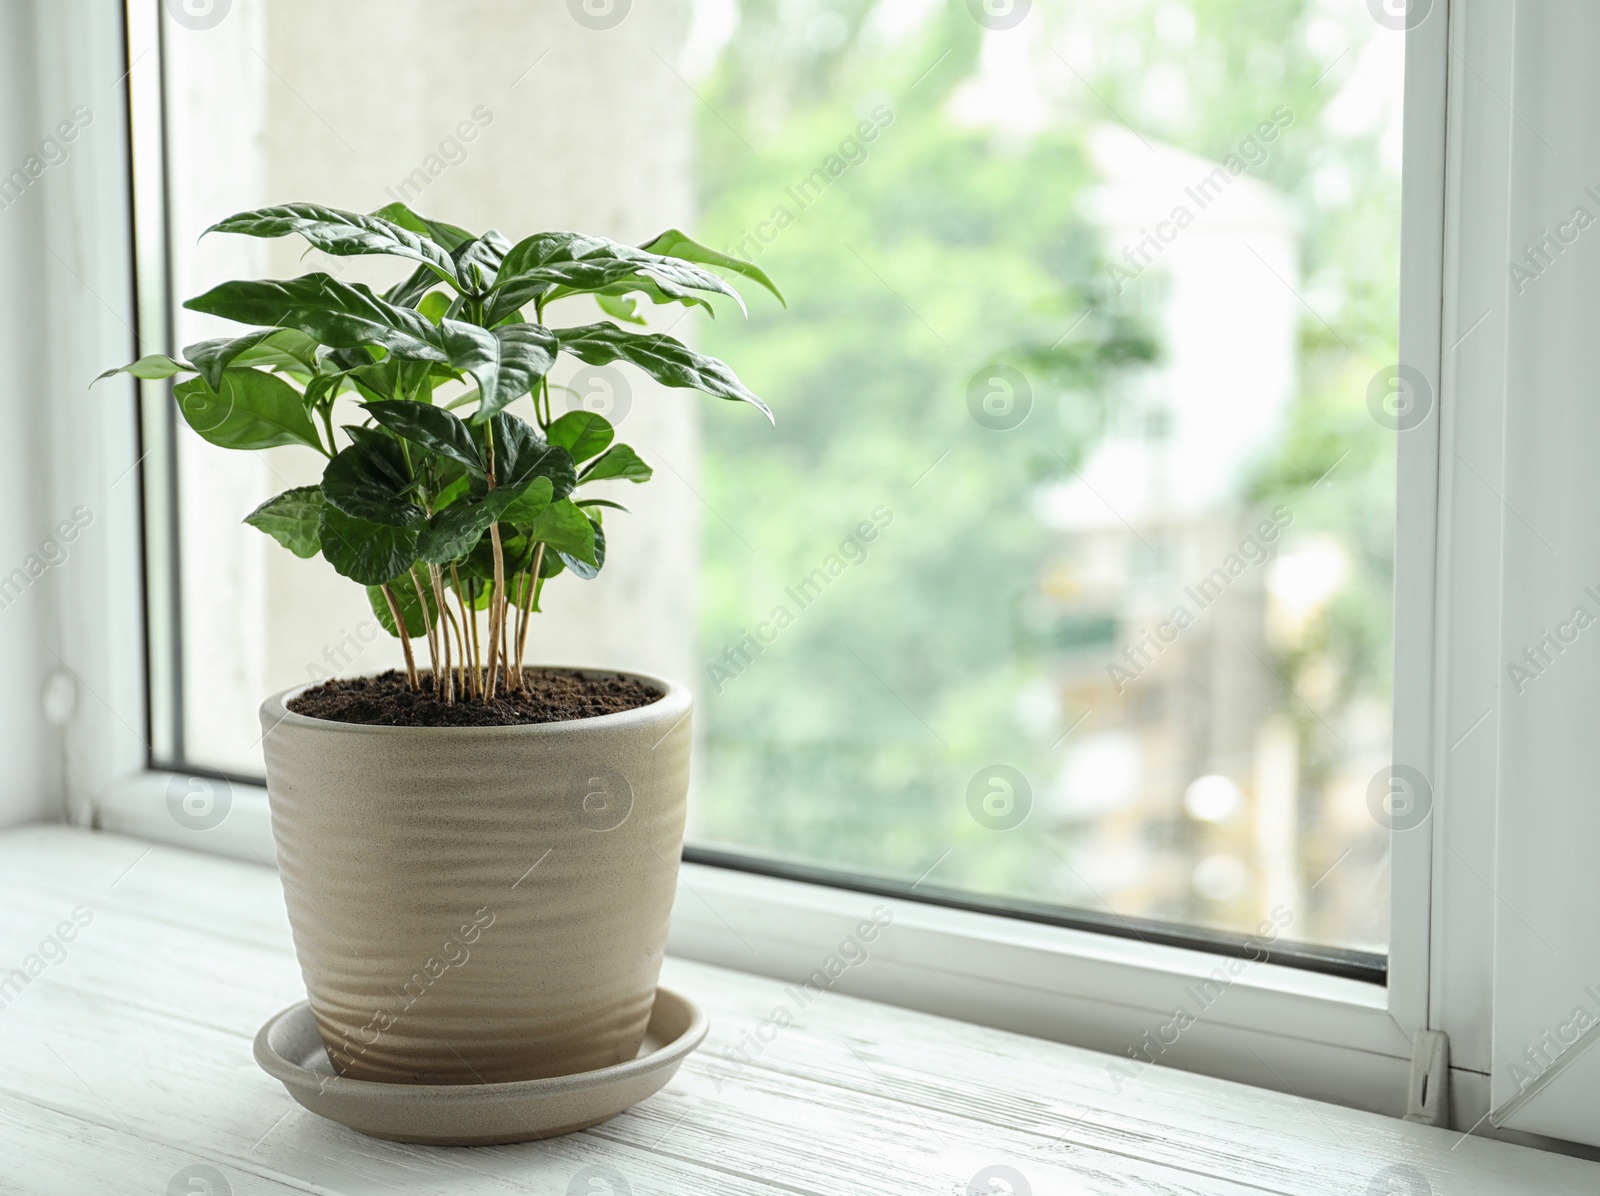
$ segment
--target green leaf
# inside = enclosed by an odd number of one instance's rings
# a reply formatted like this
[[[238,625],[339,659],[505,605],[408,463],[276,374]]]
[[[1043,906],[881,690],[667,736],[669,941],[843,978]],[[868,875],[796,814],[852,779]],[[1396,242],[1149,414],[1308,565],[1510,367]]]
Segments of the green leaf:
[[[576,467],[566,449],[545,443],[526,421],[502,412],[490,421],[494,444],[497,484],[516,490],[535,477],[546,477],[551,481],[556,499],[566,497],[576,484]]]
[[[490,331],[478,329],[487,338],[482,355],[452,362],[473,375],[478,382],[482,400],[472,418],[473,424],[481,424],[523,395],[527,394],[553,365],[557,351],[557,341],[552,331],[539,325],[520,323],[497,327]]]
[[[680,230],[674,228],[667,230],[642,247],[646,252],[700,264],[714,266],[748,277],[767,289],[786,307],[786,301],[780,291],[765,272],[751,262],[716,251],[694,241]]]
[[[96,382],[120,373],[127,373],[144,380],[161,380],[182,372],[193,372],[193,367],[176,361],[162,354],[149,354],[130,364],[105,371],[96,378]]]
[[[614,429],[602,415],[586,410],[579,410],[566,413],[554,421],[545,432],[548,443],[567,449],[574,462],[583,462],[603,452],[614,440]]]
[[[729,366],[718,359],[697,353],[668,335],[630,332],[608,322],[555,330],[561,348],[592,365],[602,365],[619,360],[635,365],[665,385],[698,389],[714,397],[751,403],[772,421],[772,413],[764,402],[744,386]]]
[[[350,388],[353,384],[350,371],[339,371],[327,373],[318,373],[308,380],[304,393],[304,403],[309,409],[316,410],[329,405],[345,390]]]
[[[540,476],[524,487],[513,502],[503,509],[498,517],[503,522],[518,527],[528,527],[535,523],[554,500],[554,493],[550,478]]]
[[[323,554],[338,573],[364,585],[380,585],[406,572],[416,559],[417,532],[349,516],[330,503],[322,511],[320,533]]]
[[[179,410],[190,427],[208,442],[228,449],[253,450],[298,443],[324,451],[299,392],[281,378],[256,369],[244,368],[225,372],[220,390],[214,390],[199,376],[178,384],[173,391]]]
[[[364,404],[364,409],[380,424],[403,438],[456,462],[479,474],[484,473],[485,465],[482,454],[466,424],[446,410],[424,403],[405,401],[379,401]]]
[[[437,513],[469,492],[473,478],[467,474],[463,473],[445,487],[435,496],[433,503],[433,511]]]
[[[313,374],[319,370],[319,343],[304,333],[292,328],[280,328],[273,331],[257,345],[247,348],[236,357],[232,363],[235,367],[248,365]]]
[[[637,302],[629,295],[614,295],[603,291],[595,295],[597,304],[604,313],[624,322],[639,325],[646,325],[646,318],[639,314]]]
[[[593,498],[575,499],[574,504],[582,508],[599,507],[613,509],[627,513],[631,513],[628,508],[619,503],[610,500]]]
[[[446,319],[437,325],[417,311],[386,302],[363,285],[349,286],[324,274],[312,274],[284,282],[269,280],[228,282],[184,304],[188,308],[247,323],[270,324],[298,329],[325,345],[346,349],[375,345],[404,358],[445,364],[475,374],[486,393],[496,394],[502,406],[531,388],[531,379],[541,376],[554,356],[554,340],[549,331],[529,324],[492,331],[462,321]],[[392,397],[380,389],[378,397]]]
[[[407,278],[391,286],[382,296],[386,302],[400,306],[420,308],[421,303],[440,282],[437,274],[429,266],[418,266]],[[447,307],[451,302],[450,297],[439,292]]]
[[[222,374],[231,365],[288,365],[311,372],[316,372],[315,342],[294,329],[266,329],[238,337],[207,340],[184,348],[185,356],[213,390],[220,390]]]
[[[268,534],[299,557],[309,559],[321,551],[320,532],[321,513],[325,501],[320,486],[307,486],[289,490],[266,501],[245,518],[244,522]]]
[[[744,307],[736,291],[716,275],[685,261],[652,253],[603,238],[565,232],[539,233],[518,243],[505,256],[491,293],[495,295],[485,322],[492,325],[507,312],[537,298],[547,302],[572,294],[607,291],[618,296],[632,290],[651,290],[670,299],[711,308],[708,302],[693,292],[703,291],[728,295]]]
[[[418,556],[429,563],[443,565],[467,556],[494,523],[505,518],[506,511],[526,497],[529,491],[542,491],[544,506],[549,503],[549,481],[540,477],[521,489],[501,488],[457,501],[435,516],[418,541]]]
[[[396,600],[409,639],[421,638],[427,634],[427,621],[437,620],[437,604],[428,579],[422,578],[422,592],[426,600],[426,618],[423,602],[418,599],[412,573],[408,572],[390,580],[388,585]],[[366,590],[369,604],[380,624],[390,635],[399,638],[394,619],[381,588],[376,585],[367,585]]]
[[[411,497],[412,488],[403,451],[397,441],[366,429],[347,429],[355,439],[354,443],[333,457],[324,472],[321,488],[328,503],[349,517],[403,529],[418,529],[426,523],[426,513]]]
[[[475,292],[485,291],[495,278],[506,254],[513,246],[498,230],[491,229],[478,238],[460,247],[454,254],[458,275],[464,287]]]
[[[330,347],[348,349],[372,345],[411,357],[435,361],[450,360],[442,347],[442,332],[415,310],[390,304],[361,284],[347,285],[321,272],[286,280],[243,280],[224,283],[184,303],[185,308],[244,323],[294,328]]]
[[[472,234],[466,230],[444,222],[432,220],[419,215],[402,202],[395,202],[377,210],[372,215],[429,238],[436,244],[453,254],[462,246],[474,239]]]
[[[558,550],[557,554],[560,558],[575,575],[585,580],[592,580],[597,576],[603,566],[605,558],[605,538],[603,529],[597,520],[589,518],[593,536],[593,561],[587,561],[574,554]]]
[[[338,256],[387,254],[419,261],[445,280],[456,284],[458,277],[454,259],[434,241],[380,216],[367,216],[309,203],[288,203],[236,214],[205,230],[271,238],[297,233],[321,251]]]
[[[580,479],[582,483],[612,479],[621,479],[639,483],[647,482],[653,475],[653,468],[639,458],[634,449],[626,445],[616,445],[589,466]]]
[[[416,309],[437,326],[445,317],[452,305],[450,297],[442,291],[435,291],[424,296],[420,302],[416,304]]]
[[[543,542],[565,558],[570,557],[583,564],[596,565],[594,525],[574,503],[566,499],[551,503],[535,520],[525,527],[519,524],[519,529],[532,541]]]

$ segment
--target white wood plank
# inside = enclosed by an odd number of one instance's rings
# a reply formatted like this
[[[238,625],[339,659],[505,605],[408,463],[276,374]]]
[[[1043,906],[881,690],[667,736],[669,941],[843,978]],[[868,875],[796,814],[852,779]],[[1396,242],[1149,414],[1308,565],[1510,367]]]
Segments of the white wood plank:
[[[261,1020],[302,995],[276,875],[264,868],[67,828],[29,828],[0,837],[0,973],[17,964],[79,903],[94,913],[65,955],[0,1012],[0,1191],[160,1191],[178,1168],[198,1160],[221,1169],[236,1192],[562,1192],[584,1166],[613,1167],[633,1193],[961,1193],[983,1167],[1013,1166],[1035,1193],[1326,1194],[1363,1193],[1387,1166],[1415,1166],[1437,1196],[1592,1193],[1600,1189],[1600,1166],[1155,1067],[1117,1092],[1106,1074],[1107,1056],[829,993],[804,1006],[777,981],[670,959],[665,978],[708,1006],[713,1035],[664,1092],[601,1128],[547,1143],[467,1150],[412,1147],[368,1139],[300,1110],[250,1059],[249,1042]],[[770,1038],[742,1069],[729,1062],[759,1031]],[[773,1036],[767,1028],[780,1005],[795,1018]]]

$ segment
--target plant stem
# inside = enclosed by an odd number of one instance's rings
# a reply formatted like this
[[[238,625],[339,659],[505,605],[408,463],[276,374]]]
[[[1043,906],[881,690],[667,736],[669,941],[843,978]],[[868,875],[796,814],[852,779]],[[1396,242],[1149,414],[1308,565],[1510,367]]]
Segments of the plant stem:
[[[397,601],[388,584],[384,583],[380,587],[386,601],[399,636],[404,656],[409,685],[413,692],[420,692],[420,686],[406,625]]]
[[[479,583],[476,578],[471,583],[472,597],[470,615],[471,644],[474,687],[476,696],[481,700],[484,695],[484,676],[480,640],[478,610],[476,603]]]
[[[491,700],[495,694],[503,648],[506,601],[504,560],[498,522],[490,525],[494,575],[493,588],[491,593],[489,634],[490,644],[490,658],[486,700]],[[509,691],[509,677],[507,683]]]
[[[464,636],[458,620],[446,603],[442,608],[445,614],[447,627],[452,636],[457,649],[456,661],[451,680],[451,702],[453,703],[457,693],[467,696],[470,692],[467,676],[467,657]]]
[[[493,566],[493,585],[489,610],[489,639],[490,656],[484,701],[489,702],[495,698],[500,667],[505,617],[505,578],[504,557],[498,522],[490,524]],[[492,424],[485,424],[486,487],[491,493],[496,487],[496,467]]]
[[[531,621],[530,615],[533,603],[535,588],[538,584],[545,544],[541,541],[537,546],[533,563],[527,575],[517,635],[516,665],[519,676],[523,668],[527,634]]]
[[[439,697],[443,683],[440,665],[440,653],[435,626],[423,588],[413,566],[409,571],[419,603],[419,607],[424,624],[429,651],[431,673],[435,698]]]
[[[453,587],[456,593],[461,610],[461,624],[460,629],[462,662],[461,667],[464,675],[463,689],[467,697],[476,696],[477,691],[475,666],[471,674],[471,683],[465,680],[469,666],[473,663],[469,658],[468,630],[470,621],[467,602],[456,565],[452,563],[450,567]]]
[[[441,572],[438,566],[429,564],[429,573],[431,585],[440,622],[440,637],[442,641],[445,694],[446,704],[454,705],[455,700],[455,678],[451,668],[451,640],[450,613],[445,598]],[[437,692],[439,682],[436,676],[435,687]]]

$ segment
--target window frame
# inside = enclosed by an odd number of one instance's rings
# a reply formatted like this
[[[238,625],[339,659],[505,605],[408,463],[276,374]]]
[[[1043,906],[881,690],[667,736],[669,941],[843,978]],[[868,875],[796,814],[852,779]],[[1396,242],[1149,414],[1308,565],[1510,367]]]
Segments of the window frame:
[[[59,371],[51,428],[56,493],[69,493],[64,464],[96,412],[97,454],[87,467],[109,511],[113,485],[133,470],[144,499],[109,522],[115,532],[82,549],[102,588],[73,587],[62,607],[87,698],[66,737],[68,815],[79,823],[266,863],[274,856],[264,789],[234,782],[230,817],[210,832],[184,831],[166,813],[171,774],[151,764],[182,752],[167,700],[175,684],[176,587],[144,584],[175,573],[162,537],[174,535],[174,513],[161,507],[172,470],[173,415],[166,385],[117,379],[80,398],[83,378],[139,350],[164,349],[169,308],[163,179],[159,0],[92,0],[97,20],[40,11],[41,85],[65,95],[84,80],[125,72],[120,103],[129,139],[68,179],[72,198],[53,217],[79,249],[83,284],[58,300],[46,338]],[[1431,15],[1407,35],[1400,359],[1420,371],[1440,399],[1433,418],[1400,437],[1396,554],[1395,759],[1443,779],[1451,739],[1461,731],[1457,648],[1482,613],[1481,570],[1454,568],[1485,530],[1480,513],[1458,504],[1449,462],[1456,442],[1497,424],[1502,394],[1482,380],[1458,376],[1444,347],[1481,309],[1460,265],[1495,215],[1494,191],[1474,206],[1463,193],[1492,163],[1496,121],[1465,105],[1461,79],[1509,72],[1510,0],[1435,0]],[[721,866],[691,848],[682,867],[670,951],[689,958],[795,981],[812,973],[874,905],[888,905],[895,919],[867,965],[845,971],[834,990],[1126,1056],[1224,958],[1208,952]],[[1463,1066],[1452,1070],[1458,1102],[1472,1123],[1479,1079],[1486,1090],[1488,1023],[1480,1008],[1446,1000],[1441,980],[1486,983],[1492,954],[1486,926],[1454,912],[1440,892],[1462,878],[1446,847],[1492,835],[1493,780],[1437,796],[1422,829],[1393,835],[1389,967],[1385,986],[1269,963],[1251,964],[1162,1061],[1197,1071],[1394,1115],[1404,1113],[1414,1033],[1445,1029]],[[1494,315],[1477,335],[1506,334]],[[66,332],[93,322],[93,336]]]

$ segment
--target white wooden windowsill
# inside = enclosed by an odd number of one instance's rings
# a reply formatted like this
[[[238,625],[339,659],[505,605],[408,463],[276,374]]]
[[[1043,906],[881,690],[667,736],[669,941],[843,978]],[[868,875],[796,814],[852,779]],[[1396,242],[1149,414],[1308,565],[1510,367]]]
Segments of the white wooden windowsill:
[[[519,1192],[962,1194],[984,1168],[1012,1168],[1029,1193],[1332,1194],[1380,1192],[1458,1196],[1600,1192],[1600,1165],[1152,1066],[1116,1094],[1105,1081],[1108,1056],[830,993],[820,997],[740,1068],[729,1061],[736,1046],[790,999],[779,982],[672,958],[664,978],[707,1006],[711,1037],[664,1091],[617,1119],[575,1136],[518,1146],[466,1149],[419,1148],[368,1139],[304,1111],[251,1060],[250,1039],[267,1016],[303,997],[275,872],[261,867],[101,833],[40,825],[0,834],[0,977],[21,966],[80,905],[93,916],[23,990],[0,1000],[0,1192],[161,1192],[186,1166],[211,1165],[234,1193]],[[1382,1177],[1394,1167],[1414,1168],[1428,1186]],[[573,1177],[599,1166],[624,1182]]]

